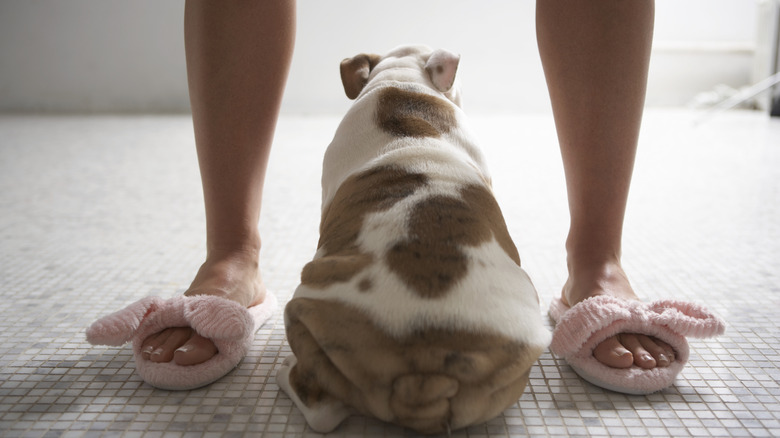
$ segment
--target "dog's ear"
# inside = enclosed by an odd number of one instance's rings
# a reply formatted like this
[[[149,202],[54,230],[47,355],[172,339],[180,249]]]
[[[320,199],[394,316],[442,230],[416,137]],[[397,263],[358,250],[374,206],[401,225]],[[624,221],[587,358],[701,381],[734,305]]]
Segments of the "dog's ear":
[[[356,99],[368,81],[369,75],[372,69],[377,65],[381,58],[381,55],[371,54],[359,54],[354,57],[343,60],[340,65],[340,73],[345,92],[349,99]]]
[[[460,55],[452,53],[446,50],[440,49],[436,49],[430,56],[425,66],[426,71],[437,90],[442,92],[446,92],[450,90],[454,83],[460,59]]]

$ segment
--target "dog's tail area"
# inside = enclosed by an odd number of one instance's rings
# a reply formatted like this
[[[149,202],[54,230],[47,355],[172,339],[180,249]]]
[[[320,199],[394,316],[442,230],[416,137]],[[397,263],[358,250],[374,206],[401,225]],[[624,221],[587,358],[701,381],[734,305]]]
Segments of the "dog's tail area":
[[[393,390],[388,403],[397,423],[423,433],[439,433],[450,430],[452,417],[451,399],[459,392],[459,382],[455,378],[442,374],[407,374],[396,379],[393,385]]]
[[[307,298],[295,298],[288,303],[285,312],[285,321],[289,343],[298,361],[286,372],[290,383],[282,386],[305,414],[310,426],[315,427],[321,412],[330,412],[334,406],[343,406],[355,412],[373,416],[426,434],[445,433],[492,419],[518,400],[527,385],[531,367],[542,353],[543,345],[530,345],[500,335],[438,329],[418,330],[402,338],[389,336],[361,311],[343,303]],[[316,430],[327,433],[338,425],[340,420]]]

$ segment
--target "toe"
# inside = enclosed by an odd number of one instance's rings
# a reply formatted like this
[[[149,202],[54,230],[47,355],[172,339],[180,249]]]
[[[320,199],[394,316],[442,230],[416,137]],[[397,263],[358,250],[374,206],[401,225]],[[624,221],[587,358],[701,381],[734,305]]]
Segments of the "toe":
[[[639,336],[634,334],[621,334],[619,337],[622,344],[632,353],[634,360],[634,364],[645,369],[652,369],[656,367],[657,363],[652,354],[645,349],[639,339]]]
[[[185,366],[190,365],[196,365],[205,362],[214,356],[218,351],[212,341],[197,334],[193,333],[189,339],[174,352],[173,359],[176,364]]]
[[[192,336],[193,330],[188,327],[168,328],[169,334],[163,343],[153,350],[150,356],[150,360],[153,362],[170,362],[174,357],[174,352],[179,348]]]
[[[157,345],[148,340],[146,340],[143,344],[141,350],[141,354],[143,359],[146,360],[150,360],[151,354],[157,347]]]
[[[594,349],[593,354],[597,361],[614,368],[628,368],[635,362],[631,351],[628,350],[620,341],[617,336],[609,338],[602,342]]]
[[[147,360],[151,360],[151,356],[153,352],[163,345],[172,332],[169,328],[155,334],[151,335],[145,339],[143,343],[141,348],[141,352],[143,359]]]
[[[675,357],[676,357],[674,348],[673,348],[667,343],[653,337],[653,340],[663,351],[670,364],[675,361]]]
[[[667,350],[661,345],[659,340],[645,335],[636,335],[642,347],[652,355],[658,367],[668,367],[673,359],[669,355]]]

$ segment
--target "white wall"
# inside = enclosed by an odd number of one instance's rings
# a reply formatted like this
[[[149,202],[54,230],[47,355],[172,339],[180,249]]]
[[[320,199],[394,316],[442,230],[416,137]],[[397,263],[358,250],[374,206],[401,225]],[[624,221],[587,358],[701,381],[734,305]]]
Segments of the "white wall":
[[[66,0],[0,0],[0,111],[154,111],[187,111],[188,103],[183,50],[183,0]],[[341,112],[347,106],[338,75],[338,61],[363,51],[383,52],[401,43],[423,43],[437,47],[445,47],[462,54],[461,72],[467,108],[473,111],[546,111],[549,106],[535,39],[533,0],[395,0],[381,9],[378,2],[350,0],[299,0],[296,51],[285,97],[284,111],[290,113]],[[755,0],[661,0],[657,1],[656,32],[648,95],[648,106],[684,105],[696,94],[722,82],[735,87],[749,84],[756,23]]]
[[[188,107],[186,76],[184,71],[182,1],[59,0],[0,0],[0,110],[86,111],[121,110],[145,111],[150,110],[180,110]]]

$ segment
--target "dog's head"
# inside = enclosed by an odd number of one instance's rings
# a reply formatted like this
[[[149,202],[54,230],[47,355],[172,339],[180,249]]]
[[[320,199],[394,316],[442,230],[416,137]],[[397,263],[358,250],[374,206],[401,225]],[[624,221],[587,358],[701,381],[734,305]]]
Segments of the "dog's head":
[[[340,65],[341,78],[347,98],[356,99],[365,90],[369,88],[370,83],[377,83],[385,81],[411,82],[425,85],[438,92],[457,105],[461,105],[460,91],[455,79],[461,56],[442,49],[433,50],[426,46],[417,45],[413,46],[401,46],[382,56],[374,54],[360,54],[342,61]]]

